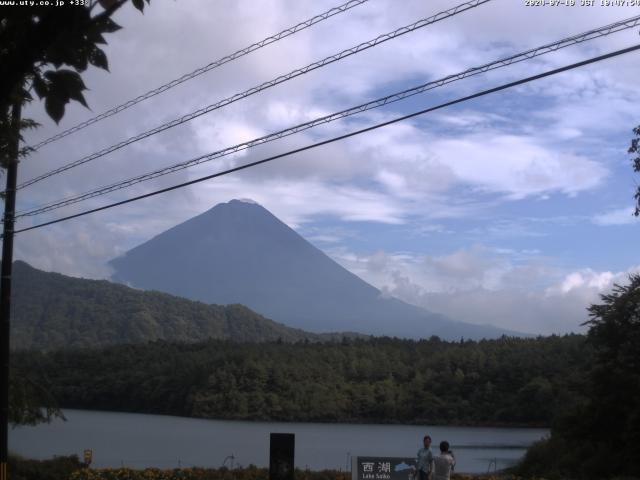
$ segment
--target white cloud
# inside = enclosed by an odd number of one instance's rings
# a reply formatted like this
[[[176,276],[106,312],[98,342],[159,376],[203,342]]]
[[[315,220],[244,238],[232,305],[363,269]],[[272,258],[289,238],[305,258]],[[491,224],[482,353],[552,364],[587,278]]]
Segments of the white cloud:
[[[436,140],[430,146],[454,173],[460,181],[474,185],[481,190],[505,193],[516,199],[552,191],[558,191],[570,195],[574,195],[581,191],[590,189],[600,184],[606,175],[606,170],[598,163],[571,153],[555,150],[530,138],[486,132],[482,136],[476,135],[464,138]]]
[[[72,191],[82,185],[83,190],[100,185],[108,178],[121,178],[256,137],[357,102],[361,96],[385,87],[391,82],[430,78],[465,68],[514,49],[526,30],[534,41],[567,32],[567,24],[548,12],[532,12],[520,6],[488,4],[341,62],[202,117],[184,127],[178,127],[56,179],[32,197],[34,203]],[[391,197],[401,216],[409,214],[415,202],[440,193],[439,203],[451,203],[447,193],[460,184],[471,185],[479,191],[507,194],[511,200],[558,191],[572,196],[601,184],[607,171],[595,161],[541,140],[542,135],[512,136],[509,116],[468,108],[459,114],[445,113],[440,120],[467,131],[433,135],[421,125],[408,123],[392,126],[352,141],[276,162],[267,169],[256,169],[245,178],[277,175],[284,179],[316,177],[324,178],[327,188],[336,181],[362,185],[363,178],[378,182],[366,188]],[[125,28],[113,36],[109,51],[112,62],[112,75],[91,71],[87,83],[94,86],[88,95],[96,110],[129,92],[136,92],[155,86],[287,26],[333,4],[267,1],[249,10],[232,1],[223,8],[195,8],[172,4],[149,8],[144,17],[130,8],[117,18]],[[309,62],[372,37],[372,32],[388,31],[452,6],[443,1],[433,3],[407,2],[401,10],[389,2],[369,3],[189,82],[164,95],[90,129],[69,143],[33,159],[20,173],[27,178],[38,170],[69,161],[69,153],[87,152],[194,109],[213,102]],[[241,156],[246,161],[312,141],[308,134],[251,152],[245,152],[215,163],[220,168],[236,164]],[[616,16],[606,10],[594,9],[591,14],[576,10],[572,30],[592,26],[596,10],[599,22]],[[586,118],[583,108],[593,108],[560,101],[555,118]],[[582,130],[574,125],[561,125],[555,130],[560,138],[575,138]],[[65,125],[91,114],[72,107]],[[353,128],[342,122],[324,128],[327,134]],[[393,113],[365,115],[368,123],[392,117]],[[216,168],[209,165],[185,175],[190,178]],[[535,28],[528,21],[532,15],[545,20]],[[512,22],[496,22],[496,14],[512,17]],[[351,214],[346,211],[337,214],[345,219]],[[188,36],[181,27],[189,24]],[[330,92],[342,92],[334,99]]]
[[[115,257],[125,252],[114,241],[116,236],[103,233],[97,237],[94,221],[82,226],[71,229],[62,227],[50,227],[49,231],[37,230],[21,234],[16,237],[14,256],[15,260],[24,260],[33,266],[42,270],[57,272],[79,277],[99,279],[110,277],[111,271],[104,261]]]
[[[389,295],[419,306],[447,315],[454,319],[471,323],[490,324],[517,331],[538,334],[581,332],[585,330],[581,324],[588,319],[586,309],[590,304],[599,302],[599,295],[610,290],[614,283],[625,283],[630,273],[640,271],[640,265],[623,272],[600,272],[589,269],[568,272],[552,265],[547,258],[543,258],[535,251],[514,251],[507,249],[493,249],[478,245],[472,248],[459,250],[443,256],[393,254],[380,251],[370,255],[359,255],[335,248],[331,253],[337,261]]]
[[[205,184],[201,190],[202,199],[208,204],[212,194],[221,200],[240,191],[251,192],[250,196],[290,226],[295,226],[308,221],[314,217],[328,215],[342,220],[355,222],[368,221],[389,224],[400,224],[404,222],[402,207],[381,194],[349,185],[328,185],[323,182],[311,180],[307,181],[289,181],[278,179],[253,183],[237,178]]]
[[[546,290],[546,294],[551,296],[559,294],[564,295],[578,291],[603,292],[610,289],[614,283],[625,283],[629,274],[636,272],[640,269],[640,266],[630,267],[626,272],[612,272],[608,271],[600,272],[587,268],[567,274],[561,282],[551,286]]]
[[[631,225],[638,224],[640,220],[639,218],[633,215],[634,211],[633,208],[620,208],[595,215],[592,220],[595,224],[603,226],[626,225]]]

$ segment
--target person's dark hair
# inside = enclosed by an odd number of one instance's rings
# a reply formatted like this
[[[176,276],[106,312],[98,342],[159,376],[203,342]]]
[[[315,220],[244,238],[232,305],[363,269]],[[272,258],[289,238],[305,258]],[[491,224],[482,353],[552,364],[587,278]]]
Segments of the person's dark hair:
[[[431,440],[430,441],[432,440],[430,436],[431,435],[425,435],[423,439],[423,441],[427,439]]]
[[[449,451],[450,446],[449,442],[445,441],[442,441],[440,444],[440,451],[444,453]]]

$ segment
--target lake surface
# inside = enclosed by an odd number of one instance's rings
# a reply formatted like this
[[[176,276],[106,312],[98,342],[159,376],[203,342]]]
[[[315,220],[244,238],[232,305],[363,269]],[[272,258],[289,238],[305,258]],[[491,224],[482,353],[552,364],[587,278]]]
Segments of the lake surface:
[[[548,430],[524,428],[438,427],[421,426],[247,422],[194,419],[179,417],[94,411],[64,410],[67,422],[56,420],[50,424],[16,428],[9,432],[9,451],[31,458],[43,459],[58,455],[76,454],[81,458],[84,449],[93,449],[93,467],[111,467],[126,466],[137,468],[152,466],[167,468],[198,466],[218,468],[223,464],[269,466],[269,433],[295,433],[295,464],[297,468],[350,470],[352,456],[376,456],[413,457],[421,446],[423,436],[428,433],[433,439],[432,450],[436,453],[439,441],[448,440],[456,456],[458,472],[479,473],[510,466],[523,455],[527,446],[548,434]]]

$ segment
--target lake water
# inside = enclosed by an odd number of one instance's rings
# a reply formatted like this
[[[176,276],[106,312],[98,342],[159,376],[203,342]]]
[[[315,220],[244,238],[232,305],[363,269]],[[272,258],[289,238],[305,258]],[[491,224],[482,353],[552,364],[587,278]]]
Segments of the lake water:
[[[315,470],[328,469],[350,470],[352,456],[374,456],[413,457],[421,446],[423,436],[428,433],[433,439],[432,449],[435,453],[440,440],[448,440],[456,456],[458,472],[479,473],[510,466],[523,455],[527,446],[546,435],[549,430],[524,428],[433,427],[423,426],[245,422],[195,419],[167,416],[74,410],[64,410],[67,422],[56,420],[50,424],[17,428],[10,431],[9,438],[10,451],[29,458],[43,459],[58,455],[76,454],[81,458],[84,449],[93,449],[93,467],[108,467],[127,466],[137,468],[149,466],[168,468],[195,466],[220,467],[223,463],[244,466],[251,464],[268,468],[269,458],[269,433],[295,433],[295,467]]]

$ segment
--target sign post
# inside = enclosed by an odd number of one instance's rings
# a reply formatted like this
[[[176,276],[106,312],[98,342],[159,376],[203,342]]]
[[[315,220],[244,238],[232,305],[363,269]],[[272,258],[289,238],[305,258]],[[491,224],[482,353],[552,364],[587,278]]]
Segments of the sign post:
[[[416,459],[407,457],[378,457],[369,456],[365,457],[352,457],[352,480],[413,480],[416,464]]]
[[[269,480],[294,480],[294,468],[295,446],[295,435],[290,433],[270,433],[270,453]]]

